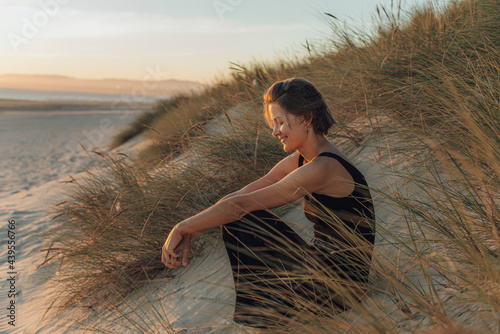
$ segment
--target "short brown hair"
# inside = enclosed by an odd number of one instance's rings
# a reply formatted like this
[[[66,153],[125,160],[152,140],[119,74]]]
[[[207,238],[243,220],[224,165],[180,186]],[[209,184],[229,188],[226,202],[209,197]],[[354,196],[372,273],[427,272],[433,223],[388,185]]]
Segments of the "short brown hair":
[[[268,123],[273,124],[269,117],[267,107],[270,103],[277,102],[285,111],[297,116],[304,116],[304,119],[311,122],[312,127],[315,132],[326,136],[332,125],[336,123],[322,95],[312,83],[302,78],[292,78],[276,82],[267,89],[264,94],[264,114]]]

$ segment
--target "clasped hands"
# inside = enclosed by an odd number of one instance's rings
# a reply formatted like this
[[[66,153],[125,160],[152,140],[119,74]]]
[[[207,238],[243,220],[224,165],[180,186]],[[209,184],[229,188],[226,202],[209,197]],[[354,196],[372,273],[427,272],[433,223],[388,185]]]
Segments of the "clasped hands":
[[[183,233],[182,229],[180,228],[178,223],[171,231],[169,235],[162,248],[162,263],[164,263],[166,267],[171,268],[176,268],[181,265],[186,266],[188,265],[188,259],[189,255],[192,236],[187,233]]]

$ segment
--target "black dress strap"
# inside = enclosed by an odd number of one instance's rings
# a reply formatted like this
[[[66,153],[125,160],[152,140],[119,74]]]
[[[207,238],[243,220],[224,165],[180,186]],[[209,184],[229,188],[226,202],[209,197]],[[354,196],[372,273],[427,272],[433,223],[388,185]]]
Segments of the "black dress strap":
[[[337,160],[343,165],[343,167],[347,169],[350,174],[354,177],[354,175],[359,175],[360,173],[353,165],[343,158],[337,154],[330,152],[323,152],[317,155],[320,156],[328,156]],[[298,163],[298,167],[301,167],[303,164],[305,159],[300,153]]]
[[[323,152],[318,155],[319,156],[327,156],[335,159],[340,162],[343,166],[351,175],[354,179],[355,182],[360,182],[356,179],[360,177],[364,180],[364,178],[360,171],[349,162],[337,154],[330,152]]]
[[[300,154],[299,153],[299,158],[298,167],[301,167],[302,166],[304,161],[304,157]]]

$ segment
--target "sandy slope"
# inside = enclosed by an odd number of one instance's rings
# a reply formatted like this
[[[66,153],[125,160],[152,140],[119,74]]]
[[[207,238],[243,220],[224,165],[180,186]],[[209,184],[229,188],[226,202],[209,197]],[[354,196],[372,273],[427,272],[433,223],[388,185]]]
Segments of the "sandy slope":
[[[420,173],[414,165],[416,151],[411,149],[405,139],[389,130],[396,125],[387,117],[380,117],[376,119],[360,119],[348,125],[364,138],[360,144],[341,135],[332,139],[349,157],[352,162],[362,171],[372,189],[377,218],[377,238],[375,247],[376,261],[397,261],[399,270],[407,273],[414,285],[423,291],[428,291],[428,287],[422,278],[419,267],[414,265],[416,259],[415,254],[402,252],[400,245],[412,243],[408,233],[408,223],[403,218],[398,208],[390,199],[395,189],[408,191],[408,195],[416,198],[420,196],[407,186],[407,181],[400,176],[400,172]],[[174,331],[194,333],[254,333],[254,329],[234,324],[231,320],[235,298],[229,261],[219,237],[212,245],[203,251],[201,256],[193,261],[187,268],[176,269],[177,276],[172,281],[154,280],[150,287],[136,293],[131,299],[144,300],[145,296],[153,301],[154,308],[167,318]],[[408,312],[404,306],[404,297],[397,303],[386,296],[382,291],[392,288],[387,283],[375,280],[380,292],[372,295],[363,302],[375,312],[381,312],[390,318],[398,331],[402,333],[429,329],[426,317],[417,310],[413,309]],[[304,217],[301,201],[293,207],[281,211],[284,219],[308,242],[312,242],[312,224]],[[474,305],[454,305],[455,297],[461,292],[438,287],[436,291],[448,302],[445,307],[450,316],[474,324]],[[222,116],[207,125],[207,132],[212,134],[230,131],[227,121]],[[353,311],[342,314],[354,323],[364,322],[361,315]],[[196,163],[196,152],[185,152],[190,158],[180,157],[183,163]],[[237,115],[245,110],[240,106],[231,111],[231,119],[237,122]],[[145,321],[149,325],[155,321]]]
[[[31,323],[23,327],[26,333],[81,333],[95,330],[100,331],[104,330],[117,333],[134,332],[219,333],[255,333],[253,329],[234,324],[231,320],[235,298],[231,272],[228,259],[220,239],[215,239],[185,268],[176,269],[175,279],[155,278],[150,284],[129,296],[115,312],[108,314],[97,314],[86,320],[80,319],[76,325],[78,329],[66,327],[75,325],[74,319],[78,319],[78,312],[72,314],[67,312],[54,318],[40,320],[48,301],[43,298],[43,287],[38,287],[30,296],[29,306],[20,318],[24,324]],[[372,188],[378,222],[376,253],[383,258],[399,258],[400,266],[410,268],[413,258],[399,253],[397,244],[408,240],[407,227],[396,207],[387,200],[385,195],[390,194],[394,187],[405,187],[404,181],[397,176],[397,172],[411,167],[411,153],[390,153],[400,144],[398,136],[374,131],[367,119],[361,119],[349,126],[365,134],[361,145],[355,145],[353,141],[340,136],[333,140],[363,173]],[[50,231],[50,220],[40,214],[47,203],[41,200],[55,194],[56,181],[50,181],[33,190],[30,201],[26,193],[19,193],[19,197],[10,197],[8,205],[14,206],[23,221],[33,214],[38,215],[34,229],[40,231]],[[425,327],[426,323],[423,316],[415,312],[410,316],[401,311],[401,307],[381,294],[375,294],[367,301],[372,307],[383,309],[393,320],[399,330],[403,332]],[[294,228],[298,228],[306,240],[312,240],[311,223],[304,217],[300,203],[296,207],[288,210],[285,219],[295,222]],[[229,129],[223,116],[207,124],[208,133],[221,133]],[[34,254],[26,268],[31,273],[43,257],[43,253]],[[196,163],[196,152],[187,152],[181,158],[183,163]],[[131,153],[141,143],[137,140],[119,151]],[[375,122],[381,129],[391,122],[384,118],[378,118]],[[361,321],[358,314],[353,312],[345,315],[352,318],[353,322]],[[398,235],[401,240],[393,240],[386,231],[391,231],[391,235]],[[451,307],[451,312],[463,312],[459,307]],[[231,111],[235,117],[242,109],[237,108]],[[387,288],[382,281],[378,283],[381,290]],[[458,292],[442,291],[452,296]],[[415,282],[419,285],[419,279],[415,276]],[[396,246],[389,243],[396,242]]]
[[[171,280],[154,279],[150,286],[134,293],[128,302],[133,301],[133,307],[122,304],[122,312],[126,314],[146,328],[154,329],[153,324],[161,328],[161,322],[167,319],[175,332],[186,330],[190,333],[254,333],[254,329],[234,324],[231,319],[234,306],[234,287],[228,257],[219,237],[185,268],[176,269],[176,277]],[[387,169],[394,168],[403,168],[407,163],[404,158],[397,162],[398,157],[390,156],[379,139],[368,134],[362,145],[354,145],[354,141],[345,138],[336,142],[365,175],[370,185],[380,188],[385,193],[389,187],[393,187],[397,180],[388,180],[379,176],[388,174]],[[307,241],[312,242],[312,224],[304,217],[301,200],[293,207],[285,210],[284,218]],[[404,229],[397,212],[393,210],[375,194],[375,205],[380,222],[392,229]],[[206,132],[212,135],[231,131],[231,127],[226,120],[224,115],[206,125]],[[199,163],[200,159],[195,152],[186,152],[174,161],[175,166],[182,164]],[[386,307],[388,312],[404,321],[405,317],[393,303],[380,297],[380,302],[387,303]],[[238,122],[238,116],[245,109],[240,105],[229,112],[233,122]],[[351,126],[363,132],[368,130],[368,120],[363,120]],[[385,254],[395,252],[378,245],[378,251]],[[133,315],[131,309],[141,309],[141,316]],[[114,324],[115,330],[119,332],[120,325]],[[153,314],[152,310],[157,310],[161,317]],[[110,328],[111,324],[107,322],[106,328]],[[108,321],[114,322],[111,316]]]

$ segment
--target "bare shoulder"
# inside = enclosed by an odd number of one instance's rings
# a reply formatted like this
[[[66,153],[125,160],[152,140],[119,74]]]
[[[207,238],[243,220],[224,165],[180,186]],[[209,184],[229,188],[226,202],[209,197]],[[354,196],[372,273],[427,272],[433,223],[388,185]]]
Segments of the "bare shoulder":
[[[331,173],[331,172],[336,170],[339,166],[342,167],[342,165],[335,159],[327,157],[322,156],[318,156],[309,162],[304,164],[301,168],[303,173],[311,173],[318,177],[323,177],[327,174]]]
[[[283,159],[279,162],[271,169],[270,174],[272,174],[279,179],[281,179],[289,174],[298,168],[298,163],[300,154],[296,151],[295,152],[289,155]]]
[[[323,180],[317,191],[318,193],[335,197],[341,197],[349,195],[354,190],[353,177],[340,161],[327,156],[318,156],[309,163],[307,164],[311,168],[310,173],[315,174]]]
[[[333,174],[339,173],[343,175],[350,175],[350,174],[341,162],[335,158],[327,156],[317,156],[311,161],[311,165],[313,165],[319,170],[326,171],[324,172],[335,173]],[[333,153],[344,159],[347,163],[352,164],[344,155]]]
[[[337,180],[350,181],[352,184],[353,178],[349,172],[340,161],[331,157],[327,156],[317,156],[312,160],[308,163],[304,165],[300,169],[300,173],[308,176],[308,178],[316,179],[320,179],[324,184],[324,186],[328,188],[332,185],[330,181]]]

